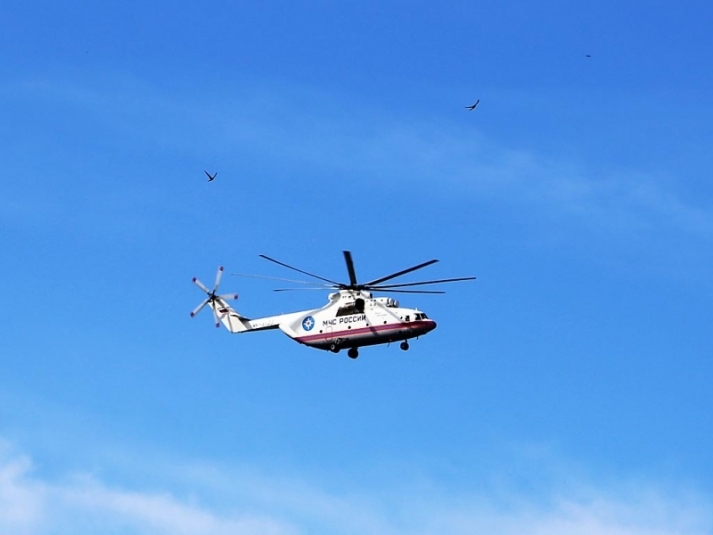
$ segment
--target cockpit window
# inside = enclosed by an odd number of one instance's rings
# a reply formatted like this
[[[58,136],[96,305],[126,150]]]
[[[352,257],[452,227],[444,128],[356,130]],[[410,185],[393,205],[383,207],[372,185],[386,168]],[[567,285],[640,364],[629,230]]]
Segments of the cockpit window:
[[[428,319],[427,315],[424,313],[416,313],[415,316],[415,320],[421,320]]]

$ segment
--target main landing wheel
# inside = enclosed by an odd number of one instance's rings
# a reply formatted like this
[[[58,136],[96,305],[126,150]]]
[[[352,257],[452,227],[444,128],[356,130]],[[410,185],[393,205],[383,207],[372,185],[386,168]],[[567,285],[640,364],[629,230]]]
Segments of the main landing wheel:
[[[400,345],[400,348],[405,351],[406,351],[409,349],[409,345],[407,341],[403,341]]]
[[[358,348],[354,347],[352,348],[350,348],[348,352],[348,356],[352,359],[356,359],[359,355],[358,350]]]

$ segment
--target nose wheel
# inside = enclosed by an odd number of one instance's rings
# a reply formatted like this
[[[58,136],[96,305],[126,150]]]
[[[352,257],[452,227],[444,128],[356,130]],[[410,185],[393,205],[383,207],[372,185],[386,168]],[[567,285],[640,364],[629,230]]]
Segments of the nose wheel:
[[[409,349],[409,345],[407,341],[403,341],[402,343],[401,341],[400,347],[403,351],[407,351]]]
[[[351,348],[350,348],[347,354],[351,359],[355,359],[359,356],[358,349],[355,347]]]

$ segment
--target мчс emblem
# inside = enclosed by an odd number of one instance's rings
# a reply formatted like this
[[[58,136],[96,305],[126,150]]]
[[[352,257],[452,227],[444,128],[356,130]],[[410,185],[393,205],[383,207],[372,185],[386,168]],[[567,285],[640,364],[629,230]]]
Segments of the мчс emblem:
[[[302,320],[302,326],[305,331],[309,331],[313,328],[315,324],[315,320],[312,316],[308,316]]]

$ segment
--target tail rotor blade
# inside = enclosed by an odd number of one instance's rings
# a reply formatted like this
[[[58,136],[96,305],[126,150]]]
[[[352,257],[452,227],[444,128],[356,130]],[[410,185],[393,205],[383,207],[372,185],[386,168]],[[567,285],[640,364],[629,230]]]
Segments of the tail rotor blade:
[[[217,310],[216,311],[217,306],[215,302],[213,302],[213,306],[211,308],[213,312],[216,328],[219,328],[220,326],[220,318],[218,317]]]
[[[230,312],[234,312],[229,306],[228,304],[219,300],[217,304],[221,308],[218,308],[219,314],[220,312],[219,318],[221,322],[227,322],[227,327],[230,332],[235,332],[233,326],[233,316]]]
[[[210,290],[204,285],[195,277],[192,280],[195,285],[197,286],[206,293],[209,294],[210,294]]]
[[[191,313],[191,318],[196,315],[207,305],[212,309],[215,325],[219,328],[222,321],[226,321],[231,324],[230,315],[231,310],[227,300],[237,300],[239,295],[235,293],[229,294],[217,295],[216,292],[220,284],[224,271],[223,266],[220,266],[217,271],[213,289],[211,290],[195,277],[192,279],[193,283],[201,289],[207,296]]]
[[[199,306],[190,313],[191,317],[193,317],[199,313],[205,306],[209,302],[208,300],[204,300]]]
[[[215,283],[213,290],[213,293],[215,293],[221,281],[224,269],[221,265],[218,269],[216,276]]]

